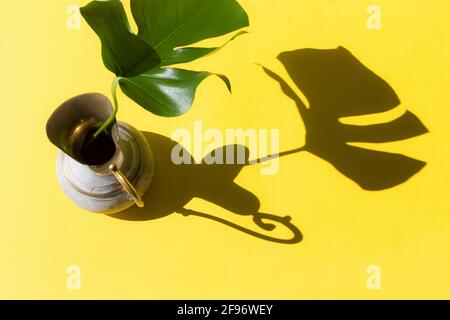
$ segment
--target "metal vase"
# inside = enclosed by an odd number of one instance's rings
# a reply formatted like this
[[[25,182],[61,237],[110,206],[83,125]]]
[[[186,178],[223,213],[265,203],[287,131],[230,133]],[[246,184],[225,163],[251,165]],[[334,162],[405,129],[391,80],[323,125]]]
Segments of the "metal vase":
[[[110,116],[113,112],[112,104],[106,96],[98,93],[88,93],[70,99],[57,108],[48,120],[46,129],[49,140],[60,149],[57,158],[57,174],[58,180],[64,192],[71,201],[79,207],[92,212],[111,214],[127,209],[133,205],[144,206],[142,198],[150,186],[154,169],[154,162],[151,150],[144,136],[130,125],[122,122],[112,122],[101,135],[93,140],[92,135]]]

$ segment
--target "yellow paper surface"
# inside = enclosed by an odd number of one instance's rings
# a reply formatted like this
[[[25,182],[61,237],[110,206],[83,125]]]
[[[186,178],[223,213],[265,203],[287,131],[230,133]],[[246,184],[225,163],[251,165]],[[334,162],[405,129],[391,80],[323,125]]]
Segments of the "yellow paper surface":
[[[400,153],[427,162],[425,168],[403,184],[381,191],[365,191],[318,156],[303,152],[280,158],[280,172],[272,176],[261,175],[261,164],[242,168],[235,182],[259,198],[262,212],[292,217],[292,223],[302,232],[303,240],[296,244],[282,244],[259,239],[212,220],[194,216],[185,217],[176,213],[150,221],[126,221],[87,212],[77,208],[65,197],[57,182],[55,168],[57,150],[46,138],[45,124],[52,111],[67,98],[86,92],[98,92],[108,95],[113,75],[103,67],[100,54],[100,42],[83,20],[79,30],[67,28],[68,8],[72,5],[85,5],[87,1],[67,0],[6,1],[0,13],[1,117],[0,135],[2,139],[0,201],[0,298],[45,298],[80,299],[109,298],[142,299],[264,299],[343,298],[372,299],[413,298],[450,299],[450,196],[449,95],[450,73],[450,2],[443,0],[415,1],[315,0],[240,0],[250,17],[250,33],[235,40],[219,53],[190,64],[186,68],[227,74],[233,83],[233,95],[229,94],[219,79],[209,78],[199,87],[193,109],[182,117],[167,119],[152,115],[120,93],[119,119],[128,122],[140,130],[170,136],[178,127],[193,131],[194,121],[201,120],[205,128],[279,129],[281,152],[303,146],[305,130],[294,104],[255,62],[268,67],[294,85],[282,65],[276,58],[280,52],[305,48],[330,49],[342,46],[391,85],[401,100],[401,106],[413,112],[430,132],[412,139],[382,144],[359,144],[372,149]],[[234,214],[215,204],[194,197],[185,207],[203,212],[260,232],[249,216]],[[381,9],[381,29],[368,29],[368,7],[375,4]],[[81,273],[81,289],[72,291],[68,286],[68,266],[78,266]],[[377,289],[369,287],[372,265],[380,271],[381,286]],[[272,233],[279,237],[289,237],[289,232],[281,227]],[[204,42],[219,45],[224,38]]]

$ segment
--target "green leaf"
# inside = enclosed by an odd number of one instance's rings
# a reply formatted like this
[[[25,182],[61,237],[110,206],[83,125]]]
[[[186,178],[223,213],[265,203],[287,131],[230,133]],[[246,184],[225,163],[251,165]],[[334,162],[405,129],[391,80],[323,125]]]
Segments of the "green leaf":
[[[187,47],[199,41],[227,34],[249,25],[247,14],[235,0],[131,0],[132,13],[139,28],[138,35],[133,34],[130,29],[124,8],[119,0],[93,1],[81,9],[82,15],[101,39],[104,64],[120,78],[119,82],[123,92],[140,105],[154,114],[171,117],[180,115],[189,110],[193,102],[198,85],[207,77],[215,73],[201,72],[170,68],[160,68],[167,65],[189,62],[216,52],[238,36],[247,32],[241,31],[236,34],[222,46],[209,48]],[[217,74],[224,81],[231,92],[230,81],[225,76]]]
[[[249,25],[248,15],[236,0],[131,0],[131,9],[139,30],[138,35],[156,50],[161,58],[162,65],[166,65],[192,61],[222,48],[179,48],[207,39],[224,35]]]
[[[223,75],[206,72],[201,72],[170,68],[158,68],[140,75],[128,78],[121,78],[120,85],[123,92],[134,101],[149,111],[160,116],[172,117],[180,115],[188,111],[192,105],[198,85],[206,78],[211,75],[216,75],[224,81],[231,93],[231,86],[229,80]]]
[[[82,15],[87,22],[100,38],[102,45],[102,53],[103,61],[107,69],[119,76],[133,76],[154,68],[160,63],[160,59],[155,50],[139,37],[131,32],[126,14],[122,3],[118,0],[110,0],[108,1],[93,1],[80,9]]]
[[[204,48],[196,47],[190,47],[180,48],[173,51],[165,57],[163,61],[161,62],[161,66],[166,66],[174,64],[184,63],[193,61],[199,58],[213,54],[219,51],[223,48],[230,42],[239,36],[249,32],[244,31],[240,31],[230,39],[221,46],[219,47]]]

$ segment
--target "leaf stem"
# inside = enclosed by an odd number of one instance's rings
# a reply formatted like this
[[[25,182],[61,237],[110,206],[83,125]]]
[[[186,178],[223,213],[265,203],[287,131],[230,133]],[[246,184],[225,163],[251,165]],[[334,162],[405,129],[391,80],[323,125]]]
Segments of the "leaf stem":
[[[114,110],[110,117],[105,121],[101,127],[97,130],[93,136],[93,139],[97,138],[115,119],[118,112],[118,106],[117,91],[117,87],[122,77],[117,77],[113,80],[111,88],[111,92],[113,100]]]

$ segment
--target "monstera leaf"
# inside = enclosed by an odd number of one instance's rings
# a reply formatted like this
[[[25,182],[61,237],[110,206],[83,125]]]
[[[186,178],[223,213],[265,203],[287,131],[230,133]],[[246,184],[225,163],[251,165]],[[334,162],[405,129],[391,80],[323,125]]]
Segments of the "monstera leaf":
[[[162,59],[162,64],[166,65],[191,61],[215,51],[219,48],[185,48],[175,49],[203,40],[223,35],[249,25],[248,16],[235,0],[131,0],[131,10],[139,29],[138,35],[153,47],[158,53]]]
[[[107,69],[119,76],[133,76],[149,70],[160,64],[161,60],[155,50],[143,40],[131,32],[124,8],[121,1],[94,1],[79,10],[87,22],[100,38],[102,45],[102,55],[104,63]]]
[[[169,117],[180,115],[188,111],[193,102],[198,85],[208,76],[214,74],[209,72],[201,72],[170,68],[162,68],[174,64],[189,62],[215,52],[244,32],[240,31],[222,46],[209,48],[183,47],[202,40],[223,35],[248,25],[248,16],[239,4],[234,0],[131,0],[131,10],[139,31],[137,35],[131,32],[123,5],[120,0],[109,0],[105,1],[93,1],[81,9],[82,15],[102,41],[102,55],[105,66],[119,77],[117,82],[127,96],[152,113]],[[224,75],[217,75],[224,81],[231,92],[230,81]]]
[[[400,154],[376,151],[348,145],[352,142],[363,142],[380,143],[401,140],[417,136],[429,132],[414,114],[408,111],[394,121],[364,126],[348,125],[341,122],[340,118],[344,117],[365,115],[384,112],[392,109],[400,104],[400,100],[389,84],[362,64],[344,47],[329,50],[305,49],[281,53],[279,58],[292,79],[308,100],[310,107],[306,107],[300,99],[281,77],[267,69],[266,73],[279,82],[285,94],[296,102],[306,129],[306,146],[302,149],[312,153],[331,163],[337,170],[360,185],[365,190],[380,190],[392,187],[405,181],[423,168],[426,163]]]
[[[188,106],[192,105],[195,95],[195,91],[197,87],[204,79],[213,74],[208,72],[198,72],[172,68],[158,68],[136,76],[131,78],[122,78],[120,85],[123,92],[146,109],[158,115],[167,117],[181,115],[187,111]],[[218,75],[225,83],[231,92],[231,86],[228,79],[222,75]]]

